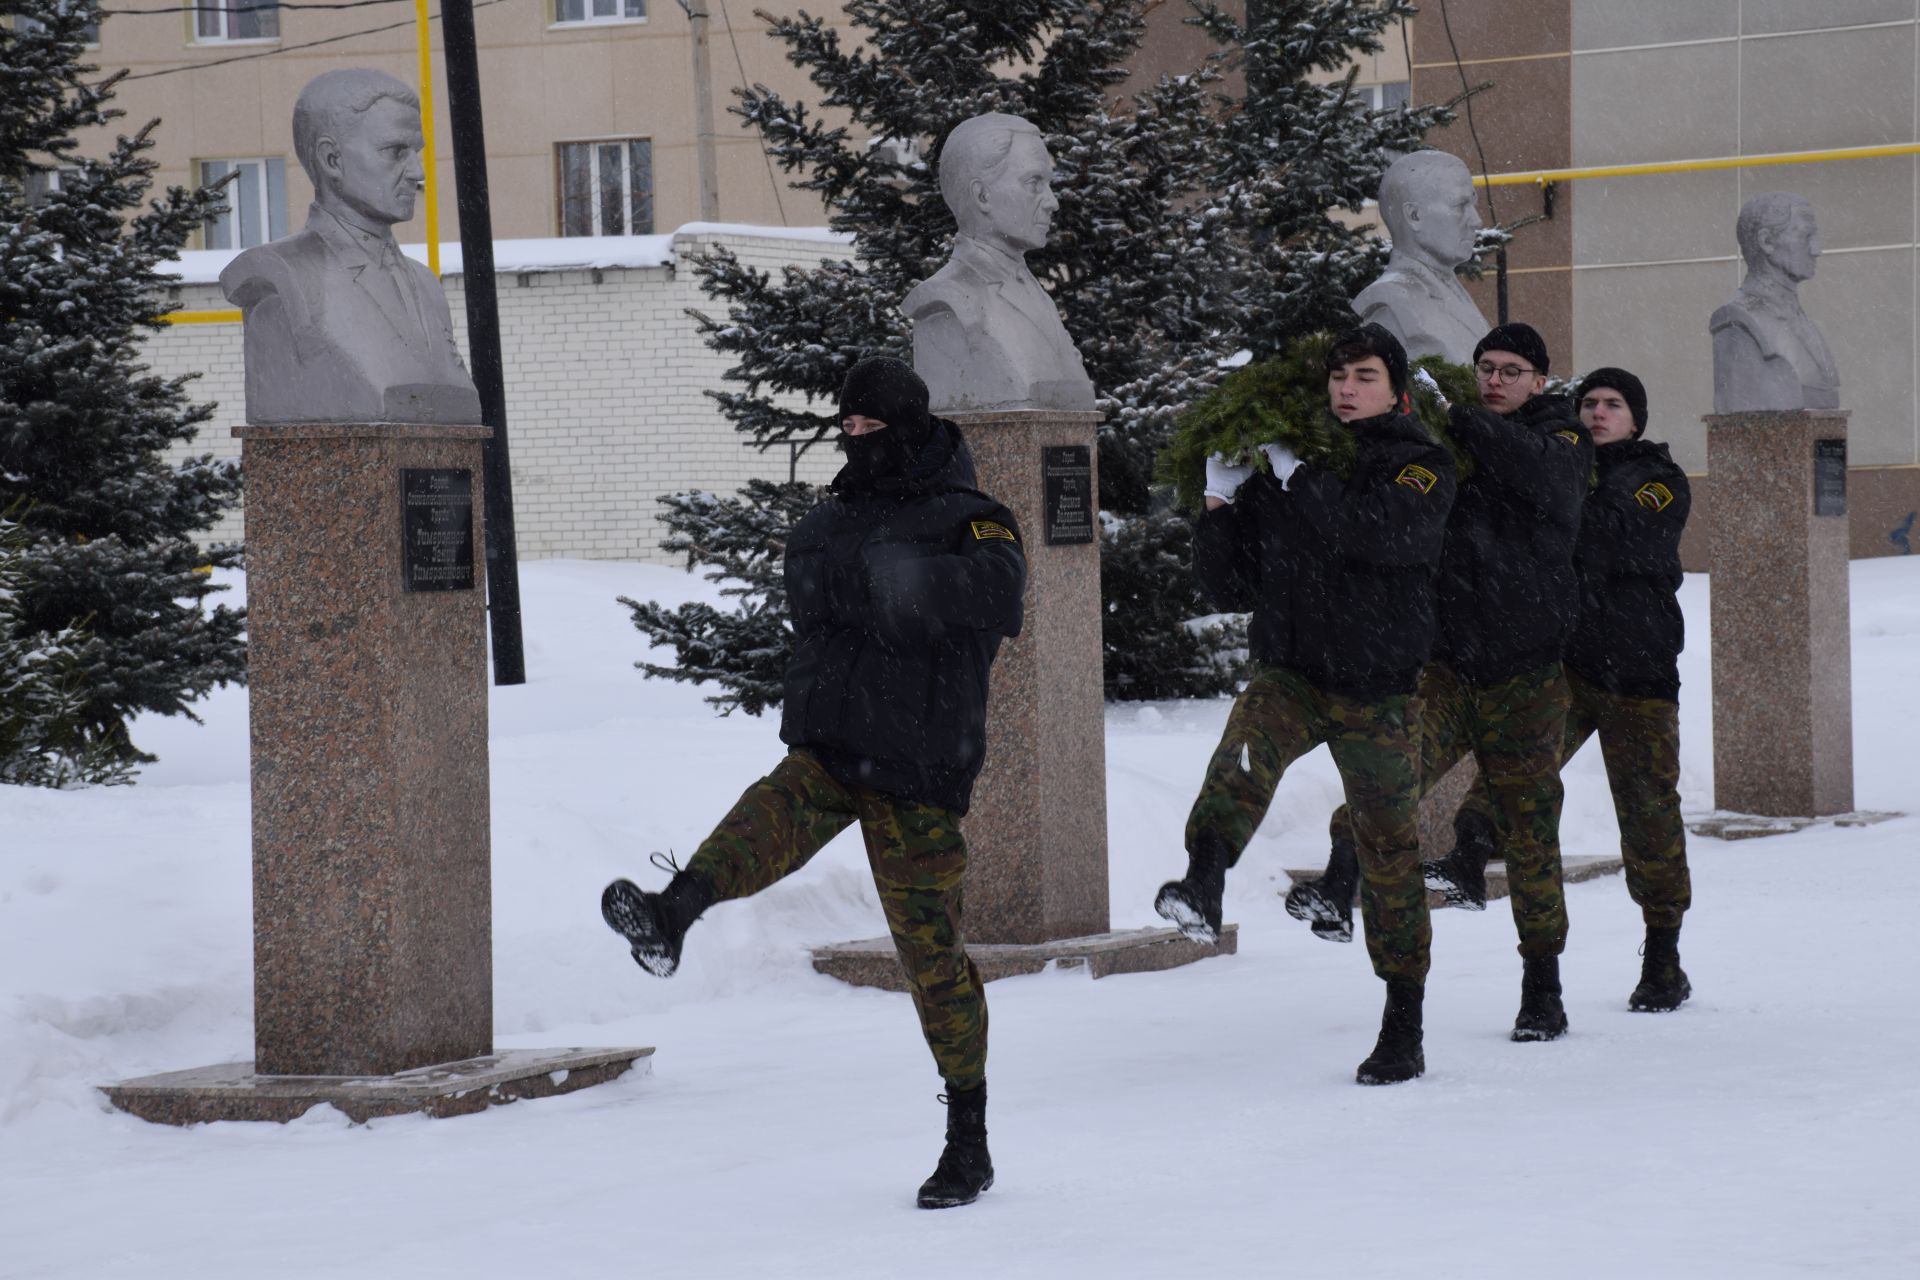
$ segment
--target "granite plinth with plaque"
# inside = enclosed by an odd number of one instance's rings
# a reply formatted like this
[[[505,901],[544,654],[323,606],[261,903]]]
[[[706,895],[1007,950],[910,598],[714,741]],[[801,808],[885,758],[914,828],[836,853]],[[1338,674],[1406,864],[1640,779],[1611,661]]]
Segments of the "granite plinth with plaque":
[[[1853,808],[1846,446],[1848,413],[1843,410],[1775,410],[1709,415],[1706,419],[1714,501],[1709,507],[1715,806],[1719,812],[1770,817],[1814,817],[1850,813]]]

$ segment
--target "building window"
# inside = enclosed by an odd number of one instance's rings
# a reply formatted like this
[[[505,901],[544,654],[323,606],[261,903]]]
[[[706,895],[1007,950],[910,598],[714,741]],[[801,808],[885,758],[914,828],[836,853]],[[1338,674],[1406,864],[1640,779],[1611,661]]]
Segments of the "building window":
[[[21,14],[15,20],[17,30],[24,33],[40,32],[46,30],[45,24],[34,18]],[[82,28],[84,41],[87,45],[97,47],[100,42],[100,25],[96,22],[87,24]]]
[[[559,223],[562,236],[601,236],[651,234],[653,230],[651,147],[649,139],[616,139],[607,141],[564,143],[558,146],[560,202]]]
[[[206,249],[242,249],[283,237],[287,231],[286,191],[284,159],[265,158],[201,161],[199,167],[201,185],[211,185],[237,171],[239,175],[224,191],[228,211],[208,220],[203,230]]]
[[[80,170],[72,168],[44,170],[29,170],[25,176],[25,192],[27,207],[37,208],[47,203],[51,194],[65,189],[80,177]]]
[[[1362,106],[1370,110],[1391,110],[1406,107],[1410,101],[1410,81],[1398,81],[1378,84],[1360,84],[1355,86],[1355,94]]]
[[[278,4],[273,0],[197,0],[195,7],[195,36],[197,41],[208,42],[278,39],[280,34]]]
[[[553,0],[555,24],[601,23],[637,20],[646,18],[646,0]]]

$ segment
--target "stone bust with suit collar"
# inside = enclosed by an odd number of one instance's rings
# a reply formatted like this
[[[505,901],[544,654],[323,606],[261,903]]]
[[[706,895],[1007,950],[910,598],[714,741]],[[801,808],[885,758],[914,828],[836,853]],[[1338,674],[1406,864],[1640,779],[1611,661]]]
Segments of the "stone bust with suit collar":
[[[1472,351],[1489,326],[1454,271],[1472,257],[1481,223],[1471,174],[1462,160],[1441,151],[1418,151],[1396,158],[1383,177],[1378,198],[1378,210],[1391,238],[1391,257],[1380,277],[1353,298],[1352,306],[1363,322],[1379,323],[1401,342],[1411,360],[1434,354],[1457,364],[1473,363]]]
[[[1044,246],[1058,203],[1051,190],[1053,167],[1040,131],[1024,118],[989,112],[963,122],[948,134],[938,161],[941,192],[959,228],[948,264],[908,293],[901,307],[913,325],[915,369],[928,384],[934,411],[1042,408],[1090,411],[1094,406],[1094,388],[1048,294],[1026,267],[1025,253]]]
[[[391,228],[411,217],[424,178],[419,100],[403,82],[383,72],[357,67],[320,74],[304,88],[294,107],[293,135],[296,152],[317,193],[303,230],[239,254],[219,277],[226,297],[244,311],[247,416],[249,423],[415,423],[471,425],[481,423],[478,394],[454,343],[450,311],[439,282],[427,268],[401,254]]]
[[[1714,312],[1710,320],[1714,361],[1714,413],[1838,408],[1839,380],[1831,351],[1816,324],[1806,315],[1798,295],[1799,284],[1813,277],[1820,250],[1813,211],[1808,201],[1796,194],[1773,192],[1754,196],[1743,205],[1736,222],[1736,235],[1748,272],[1734,298]]]

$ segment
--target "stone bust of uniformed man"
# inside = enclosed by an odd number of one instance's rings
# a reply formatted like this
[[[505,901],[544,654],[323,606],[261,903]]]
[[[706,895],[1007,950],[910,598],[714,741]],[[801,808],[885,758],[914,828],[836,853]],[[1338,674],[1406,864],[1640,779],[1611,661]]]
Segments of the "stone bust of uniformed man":
[[[1027,268],[1024,254],[1045,244],[1058,203],[1051,190],[1053,166],[1039,130],[1024,118],[989,112],[961,123],[948,134],[939,157],[940,192],[959,225],[950,260],[941,270],[909,292],[901,307],[914,326],[914,368],[928,385],[934,410],[1010,408],[1092,409],[1093,386],[1048,294]]]
[[[1736,233],[1748,274],[1733,299],[1715,311],[1710,321],[1714,361],[1714,409],[1715,413],[1838,408],[1838,374],[1824,337],[1801,307],[1797,286],[1813,276],[1820,251],[1812,206],[1799,195],[1775,192],[1757,195],[1744,204],[1736,222]]]
[[[1379,211],[1391,238],[1390,263],[1377,280],[1353,298],[1352,305],[1363,322],[1379,323],[1400,340],[1410,359],[1434,354],[1458,364],[1471,364],[1473,348],[1490,327],[1456,275],[1455,268],[1472,257],[1480,221],[1471,174],[1462,160],[1441,151],[1420,151],[1398,157],[1385,171],[1378,196]]]
[[[308,84],[295,102],[293,146],[317,193],[304,230],[243,252],[220,274],[224,292],[245,314],[246,419],[255,424],[357,422],[479,424],[479,395],[455,347],[449,307],[435,275],[399,252],[391,227],[410,218],[424,178],[419,100],[403,82],[383,72],[356,67],[323,73]]]

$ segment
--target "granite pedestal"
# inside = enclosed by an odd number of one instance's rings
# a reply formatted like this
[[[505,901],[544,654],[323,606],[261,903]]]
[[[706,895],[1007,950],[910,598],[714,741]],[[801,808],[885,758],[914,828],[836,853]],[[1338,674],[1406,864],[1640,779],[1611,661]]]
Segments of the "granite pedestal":
[[[107,1090],[116,1103],[155,1119],[280,1118],[299,1103],[329,1100],[322,1083],[389,1084],[374,1100],[391,1112],[411,1098],[438,1114],[462,1109],[432,1097],[519,1097],[536,1086],[516,1084],[515,1060],[526,1078],[591,1084],[615,1060],[628,1064],[651,1050],[566,1050],[515,1059],[493,1058],[487,684],[481,484],[484,426],[332,425],[241,427],[247,514],[255,971],[255,1061],[126,1083]],[[429,1079],[394,1082],[430,1067]]]
[[[1238,934],[1228,933],[1213,948],[1182,942],[1171,928],[1109,933],[1096,429],[1098,413],[1051,410],[946,413],[961,426],[975,460],[980,488],[1010,508],[1020,525],[1028,566],[1023,634],[1002,646],[991,673],[986,758],[963,828],[969,846],[964,925],[970,951],[986,978],[1039,970],[1062,955],[1052,944],[1071,939],[1073,955],[1099,955],[1087,968],[1094,973],[1165,967],[1235,950]],[[870,952],[890,955],[890,944],[851,943],[816,950],[815,969],[857,984],[875,985]],[[1170,877],[1184,866],[1179,849],[1167,850]],[[995,948],[992,966],[980,962],[985,947]],[[1138,948],[1138,964],[1116,954]]]
[[[1847,411],[1795,410],[1708,415],[1708,468],[1715,488],[1710,518],[1715,805],[1720,812],[1776,817],[1835,815],[1853,811],[1846,457]]]

